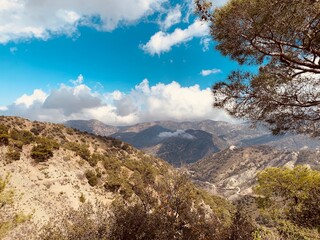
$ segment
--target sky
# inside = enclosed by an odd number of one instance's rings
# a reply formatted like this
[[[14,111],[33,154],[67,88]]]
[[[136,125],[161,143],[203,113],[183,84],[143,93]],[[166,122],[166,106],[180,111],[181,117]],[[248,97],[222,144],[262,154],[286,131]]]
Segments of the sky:
[[[212,108],[213,100],[210,89],[215,82],[224,80],[231,71],[241,68],[237,63],[222,55],[214,48],[216,44],[210,36],[208,23],[201,22],[194,13],[194,5],[192,0],[58,0],[0,0],[0,115],[14,115],[42,121],[61,122],[73,119],[97,119],[107,124],[116,125],[127,125],[143,122],[159,120],[189,121],[209,119],[227,121],[235,121],[222,110]],[[224,5],[227,0],[217,0],[212,3],[217,7]]]

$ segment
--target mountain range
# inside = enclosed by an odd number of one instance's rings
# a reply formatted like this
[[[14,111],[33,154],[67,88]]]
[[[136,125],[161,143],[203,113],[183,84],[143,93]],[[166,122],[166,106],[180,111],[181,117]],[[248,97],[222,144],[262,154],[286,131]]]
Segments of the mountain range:
[[[105,136],[110,136],[120,140],[126,142],[155,156],[163,159],[175,166],[179,166],[196,162],[210,155],[227,149],[231,146],[241,147],[258,146],[262,145],[274,147],[279,150],[283,150],[316,149],[320,147],[320,140],[307,137],[309,136],[288,134],[277,136],[272,135],[265,127],[252,128],[248,123],[231,124],[226,122],[207,120],[195,122],[183,122],[161,121],[142,123],[130,126],[122,126],[118,127],[107,125],[96,120],[73,120],[65,123],[66,126],[98,135]]]

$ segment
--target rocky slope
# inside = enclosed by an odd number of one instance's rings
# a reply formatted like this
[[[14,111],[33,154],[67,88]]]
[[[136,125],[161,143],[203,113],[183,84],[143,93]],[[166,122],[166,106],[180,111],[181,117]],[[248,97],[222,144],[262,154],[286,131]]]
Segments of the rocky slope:
[[[6,219],[6,215],[13,212],[23,214],[23,216],[30,216],[32,222],[40,226],[48,222],[50,218],[57,218],[69,208],[76,209],[85,202],[94,204],[100,202],[109,205],[115,198],[120,197],[129,200],[135,197],[136,186],[140,185],[152,187],[154,182],[163,178],[170,179],[173,169],[165,162],[150,156],[118,140],[86,134],[57,124],[33,122],[21,118],[11,117],[0,117],[0,179],[8,179],[7,189],[13,192],[13,203],[4,204],[0,209],[0,218]],[[0,237],[1,239],[2,224],[0,219]],[[3,201],[0,188],[0,204]]]
[[[54,229],[60,229],[62,223],[78,229],[80,236],[82,230],[86,232],[86,225],[82,226],[87,220],[99,213],[100,206],[105,206],[107,210],[98,216],[106,218],[110,217],[113,206],[138,204],[156,209],[170,219],[174,210],[181,218],[188,216],[188,226],[201,217],[217,216],[224,222],[231,223],[232,205],[224,199],[210,195],[204,191],[196,188],[191,182],[165,161],[151,156],[125,143],[113,138],[84,133],[58,124],[35,122],[20,118],[0,116],[0,239],[42,239],[38,234],[45,232],[50,239],[62,239],[51,237],[50,232],[51,227],[48,223],[58,224]],[[72,220],[80,224],[79,228],[70,224],[70,215]],[[86,212],[88,208],[86,203],[92,206],[93,212]],[[183,209],[184,213],[178,213],[176,208]],[[220,224],[222,229],[232,226]],[[185,201],[189,202],[186,209]],[[199,221],[200,226],[204,221]],[[159,218],[164,215],[159,214]]]
[[[292,167],[299,164],[308,165],[313,169],[320,170],[320,150],[308,150],[308,149],[297,151],[281,150],[268,146],[236,147],[233,146],[218,153],[213,154],[193,164],[188,167],[190,173],[195,182],[214,193],[218,193],[230,198],[238,197],[236,195],[244,195],[251,194],[252,188],[256,182],[256,177],[258,172],[268,167],[276,167],[285,166]]]

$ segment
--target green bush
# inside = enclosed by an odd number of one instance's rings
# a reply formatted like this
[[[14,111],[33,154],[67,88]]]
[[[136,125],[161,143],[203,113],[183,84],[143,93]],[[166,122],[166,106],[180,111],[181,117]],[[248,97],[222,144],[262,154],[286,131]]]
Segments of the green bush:
[[[37,162],[44,162],[51,158],[53,155],[53,153],[52,148],[49,147],[43,144],[39,144],[39,145],[34,146],[31,151],[31,157]]]
[[[21,153],[18,149],[11,147],[9,147],[7,153],[6,152],[6,156],[9,160],[13,160],[15,161],[20,160],[21,154]]]
[[[98,183],[98,178],[95,172],[91,170],[87,170],[85,173],[86,179],[87,177],[88,183],[92,186],[96,186]]]
[[[118,191],[121,187],[122,183],[122,179],[121,179],[117,176],[115,175],[111,175],[111,177],[110,175],[104,185],[104,186],[107,191],[114,192],[112,193],[118,192]]]
[[[75,143],[76,142],[68,142],[64,144],[64,146],[65,148],[70,150],[74,152],[79,156],[85,160],[88,161],[90,159],[90,155],[91,155],[87,145]]]
[[[258,181],[259,185],[255,188],[255,193],[264,197],[259,201],[260,205],[260,208],[264,209],[268,212],[272,213],[275,218],[281,220],[281,219],[288,220],[300,226],[320,228],[320,171],[312,170],[306,166],[297,166],[292,169],[283,167],[279,168],[268,168],[262,171],[258,176]]]
[[[8,134],[8,131],[10,129],[6,126],[2,124],[0,124],[0,134]]]
[[[97,153],[93,153],[89,159],[88,158],[88,162],[92,167],[96,166],[99,161],[103,161],[102,162],[105,160],[105,156],[101,154]]]
[[[37,139],[36,137],[36,143],[41,145],[45,145],[48,148],[54,150],[58,150],[59,148],[60,147],[58,142],[53,139],[50,139],[42,137],[38,137]]]
[[[40,135],[45,128],[45,126],[41,125],[34,125],[31,129],[30,131],[35,135],[37,136]]]
[[[0,136],[0,147],[2,145],[7,146],[9,143],[9,135],[4,133],[1,133]]]
[[[19,130],[13,129],[10,133],[10,137],[14,140],[22,142],[24,144],[29,144],[33,142],[34,142],[35,138],[33,134],[29,131],[23,130]]]
[[[105,157],[103,161],[104,168],[105,168],[108,173],[115,173],[120,171],[121,165],[120,161],[117,158],[110,156],[109,157]]]

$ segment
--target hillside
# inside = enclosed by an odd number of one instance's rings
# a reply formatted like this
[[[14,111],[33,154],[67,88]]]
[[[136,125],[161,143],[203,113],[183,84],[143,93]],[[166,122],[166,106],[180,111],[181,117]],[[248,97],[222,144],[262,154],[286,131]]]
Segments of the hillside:
[[[31,235],[37,233],[39,227],[43,226],[52,221],[57,222],[68,213],[69,209],[80,209],[84,203],[95,205],[100,204],[111,207],[114,202],[122,201],[126,204],[143,202],[152,206],[163,198],[167,200],[166,193],[173,194],[177,198],[177,192],[171,192],[171,185],[180,180],[175,180],[179,174],[164,161],[150,156],[121,141],[112,138],[100,137],[80,132],[59,124],[32,122],[25,119],[14,117],[0,117],[0,201],[1,205],[0,214],[0,238],[9,232],[5,239],[32,239],[38,237]],[[188,196],[189,205],[204,203],[219,214],[223,218],[227,218],[230,214],[223,209],[229,205],[220,198],[208,196],[205,192],[198,190],[189,182],[185,181],[188,186],[180,197]],[[5,185],[7,190],[3,197],[2,189]],[[19,223],[19,227],[13,228]],[[12,216],[22,216],[18,218]]]
[[[223,195],[232,199],[238,195],[246,195],[252,193],[252,188],[256,183],[256,179],[257,173],[269,167],[278,167],[285,166],[292,167],[298,165],[307,165],[316,170],[320,170],[320,150],[308,150],[308,149],[297,151],[281,150],[268,146],[253,146],[251,147],[232,147],[206,157],[198,162],[188,166],[188,168],[193,179],[200,185],[213,193]]]
[[[274,136],[266,129],[262,127],[252,128],[247,123],[237,124],[232,124],[225,122],[208,120],[196,122],[183,122],[161,121],[142,123],[131,126],[113,127],[93,120],[89,121],[75,121],[66,122],[66,125],[80,130],[85,131],[99,135],[106,136],[112,133],[112,137],[119,139],[147,152],[153,155],[161,158],[176,166],[183,164],[195,162],[210,154],[226,149],[231,146],[244,147],[262,145],[271,146],[281,150],[298,150],[302,148],[317,149],[320,145],[320,139],[312,139],[306,136],[289,134],[278,136]]]

